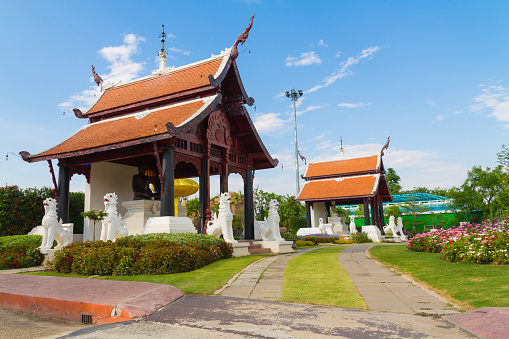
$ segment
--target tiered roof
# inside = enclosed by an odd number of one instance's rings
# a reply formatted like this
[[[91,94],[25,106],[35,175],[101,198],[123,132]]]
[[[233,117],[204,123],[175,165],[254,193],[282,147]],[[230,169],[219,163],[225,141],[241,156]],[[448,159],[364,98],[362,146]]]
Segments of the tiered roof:
[[[306,180],[301,190],[296,198],[299,201],[342,201],[345,203],[356,203],[361,202],[364,197],[372,197],[379,193],[384,201],[390,201],[392,200],[386,183],[383,166],[381,153],[377,155],[332,161],[318,162],[311,162],[307,164],[303,178]]]
[[[176,68],[167,68],[162,73],[148,76],[122,84],[106,84],[101,94],[91,106],[82,112],[75,110],[75,114],[80,118],[88,118],[90,122],[69,138],[53,148],[38,154],[30,155],[26,152],[21,152],[24,159],[29,162],[54,159],[75,158],[85,154],[91,154],[106,149],[113,149],[165,139],[171,138],[166,126],[175,127],[176,136],[191,131],[213,111],[221,108],[220,104],[233,98],[251,106],[255,100],[247,96],[240,78],[236,63],[230,56],[230,49],[226,49],[219,55],[213,55],[208,59]],[[231,117],[232,136],[237,136],[246,146],[246,152],[252,155],[254,169],[271,168],[277,166],[277,160],[272,158],[263,144],[245,108],[241,108],[241,113]]]

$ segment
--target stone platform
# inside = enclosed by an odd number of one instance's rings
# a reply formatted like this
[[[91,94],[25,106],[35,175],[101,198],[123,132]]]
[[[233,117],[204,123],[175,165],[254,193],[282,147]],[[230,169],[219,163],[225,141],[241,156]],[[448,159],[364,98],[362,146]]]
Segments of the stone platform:
[[[0,274],[0,308],[32,313],[37,315],[70,320],[94,324],[104,324],[130,320],[152,314],[158,309],[170,303],[183,296],[183,292],[170,285],[140,282],[109,281],[105,280],[74,278],[5,274]]]

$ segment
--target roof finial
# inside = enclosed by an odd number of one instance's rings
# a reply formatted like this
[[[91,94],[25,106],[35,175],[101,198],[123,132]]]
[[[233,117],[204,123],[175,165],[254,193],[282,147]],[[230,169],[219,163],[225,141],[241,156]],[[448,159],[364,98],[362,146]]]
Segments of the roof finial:
[[[158,52],[159,58],[159,69],[152,72],[153,75],[161,75],[165,73],[168,69],[166,65],[167,60],[166,57],[166,51],[164,47],[164,43],[166,39],[167,35],[164,31],[164,25],[162,25],[162,32],[160,36],[161,40],[162,46],[161,50]]]
[[[102,85],[103,81],[101,77],[95,72],[95,68],[93,64],[92,67],[92,72],[94,80],[95,81],[97,85],[101,87],[101,92],[102,90]]]
[[[384,154],[384,150],[388,149],[389,144],[390,140],[390,135],[387,139],[387,140],[386,144],[382,147],[381,152],[381,156],[385,155]]]
[[[161,54],[162,53],[164,53],[165,55],[164,43],[166,39],[166,35],[167,36],[165,32],[164,31],[164,25],[162,25],[162,34],[160,36],[162,44]]]
[[[344,158],[344,155],[342,143],[342,136],[340,136],[340,158]]]
[[[238,46],[239,42],[242,46],[247,39],[249,35],[249,32],[253,24],[253,20],[255,15],[254,13],[251,17],[250,22],[248,26],[243,33],[240,34],[234,43],[231,49],[230,57],[233,62],[238,56]]]

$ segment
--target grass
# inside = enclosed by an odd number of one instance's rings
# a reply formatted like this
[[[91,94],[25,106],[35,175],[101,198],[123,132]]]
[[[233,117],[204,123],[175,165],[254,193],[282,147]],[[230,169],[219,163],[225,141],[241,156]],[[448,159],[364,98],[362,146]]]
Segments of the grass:
[[[409,252],[404,244],[400,246],[372,246],[370,253],[376,259],[398,269],[426,285],[439,294],[467,310],[484,307],[509,307],[509,265],[484,265],[467,262],[452,263],[441,259],[441,253]]]
[[[339,263],[337,259],[338,254],[348,246],[328,246],[297,256],[289,262],[284,273],[284,280],[281,301],[305,304],[310,304],[342,307],[362,309],[368,309],[364,300],[360,295],[346,272]]]
[[[214,291],[225,285],[230,278],[245,267],[254,262],[266,256],[262,255],[253,255],[251,256],[237,257],[220,260],[197,270],[183,273],[179,273],[160,275],[117,276],[93,276],[94,279],[112,280],[121,281],[136,281],[156,283],[170,284],[181,290],[187,294],[194,294],[209,295],[214,293]],[[64,274],[53,272],[31,272],[27,274],[46,276],[72,277],[77,278],[89,278],[91,277],[72,274]]]

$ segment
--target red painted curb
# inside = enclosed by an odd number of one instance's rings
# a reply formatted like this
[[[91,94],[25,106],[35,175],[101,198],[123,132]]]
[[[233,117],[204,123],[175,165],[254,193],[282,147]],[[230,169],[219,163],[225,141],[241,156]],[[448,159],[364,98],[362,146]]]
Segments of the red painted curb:
[[[129,320],[145,316],[153,313],[159,308],[170,303],[184,295],[182,291],[170,285],[152,283],[73,278],[51,277],[23,275],[0,275],[0,308],[32,313],[43,316],[72,320],[82,322],[82,315],[91,316],[92,324],[103,324]]]

